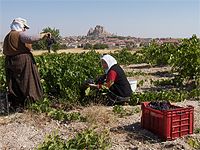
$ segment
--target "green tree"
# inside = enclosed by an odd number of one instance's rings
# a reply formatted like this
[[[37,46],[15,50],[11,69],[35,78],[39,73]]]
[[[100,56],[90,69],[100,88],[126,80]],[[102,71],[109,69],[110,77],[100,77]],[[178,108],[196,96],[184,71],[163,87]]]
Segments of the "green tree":
[[[192,79],[194,79],[196,83],[199,82],[200,78],[200,39],[195,35],[188,39],[183,39],[181,43],[178,47],[177,49],[170,58],[170,63],[173,68],[173,71],[178,73],[178,77],[183,80]]]
[[[97,43],[93,45],[93,49],[104,49],[108,48],[108,45],[106,44],[101,43]]]
[[[83,49],[92,49],[93,47],[90,43],[86,43],[83,47]]]
[[[55,39],[56,43],[55,42],[52,46],[52,50],[55,51],[56,51],[62,47],[60,43],[61,38],[60,34],[59,29],[57,29],[53,28],[53,29],[49,27],[45,28],[41,31],[45,33],[48,32],[50,32],[52,37]],[[33,44],[33,46],[32,46],[34,50],[46,50],[47,48],[46,42],[45,39],[40,41],[39,41]]]
[[[148,62],[146,63],[149,63],[153,65],[167,65],[170,63],[168,62],[172,54],[176,51],[177,47],[177,45],[172,43],[167,43],[159,44],[154,40],[147,46],[143,47],[142,52],[146,61]]]

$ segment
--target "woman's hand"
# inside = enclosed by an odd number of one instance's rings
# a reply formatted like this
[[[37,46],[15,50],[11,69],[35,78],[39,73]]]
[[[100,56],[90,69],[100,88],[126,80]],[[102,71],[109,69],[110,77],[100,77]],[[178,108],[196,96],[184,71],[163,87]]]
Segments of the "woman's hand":
[[[94,84],[88,84],[88,86],[94,88],[98,88],[98,85]]]
[[[51,37],[51,33],[49,32],[45,32],[47,33],[40,33],[40,39],[44,39],[46,37]]]

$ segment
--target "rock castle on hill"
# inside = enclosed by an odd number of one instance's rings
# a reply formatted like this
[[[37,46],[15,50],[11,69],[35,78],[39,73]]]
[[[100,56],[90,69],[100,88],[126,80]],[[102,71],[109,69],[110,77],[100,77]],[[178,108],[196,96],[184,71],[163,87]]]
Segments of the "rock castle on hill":
[[[92,37],[105,37],[112,36],[112,34],[106,31],[104,27],[99,25],[98,25],[93,29],[94,28],[90,28],[87,34],[87,36]]]

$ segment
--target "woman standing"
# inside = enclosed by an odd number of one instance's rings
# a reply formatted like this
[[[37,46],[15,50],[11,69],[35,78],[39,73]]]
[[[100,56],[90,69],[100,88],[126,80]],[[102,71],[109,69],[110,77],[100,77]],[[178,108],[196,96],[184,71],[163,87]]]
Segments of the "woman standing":
[[[47,36],[48,33],[43,33],[36,36],[31,36],[26,33],[26,29],[29,29],[29,27],[26,20],[22,18],[17,18],[12,21],[12,22],[10,26],[11,30],[6,36],[4,40],[3,49],[3,54],[6,56],[5,61],[6,78],[8,89],[8,99],[11,103],[11,107],[15,109],[18,108],[23,108],[25,103],[33,102],[37,100],[41,99],[43,94],[39,75],[34,58],[31,52],[31,47],[33,42],[38,41],[42,39]]]

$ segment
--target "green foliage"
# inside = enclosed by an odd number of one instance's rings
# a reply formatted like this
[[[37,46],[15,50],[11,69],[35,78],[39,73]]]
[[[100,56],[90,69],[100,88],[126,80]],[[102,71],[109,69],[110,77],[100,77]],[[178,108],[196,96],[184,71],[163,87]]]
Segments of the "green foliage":
[[[102,88],[103,89],[98,89],[98,90],[94,88],[87,88],[85,92],[85,96],[80,99],[81,106],[82,105],[87,105],[91,103],[101,104],[105,104],[107,102],[107,98],[106,94],[108,91],[108,90],[106,87],[105,89],[103,85]]]
[[[41,79],[42,85],[45,95],[52,96],[58,99],[62,99],[68,103],[68,104],[73,103],[73,104],[78,103],[85,104],[89,102],[93,102],[93,98],[101,98],[99,97],[91,96],[91,94],[97,95],[98,93],[92,92],[92,90],[89,91],[89,95],[85,98],[81,98],[81,87],[84,81],[89,78],[95,79],[99,75],[103,74],[103,72],[100,61],[100,54],[93,51],[87,53],[75,54],[70,53],[66,54],[65,53],[59,54],[44,54],[39,56],[35,56],[40,75]],[[152,92],[138,93],[133,93],[131,99],[131,104],[134,105],[142,101],[150,101],[154,99],[163,100],[179,101],[190,98],[195,99],[199,99],[200,95],[200,88],[196,88],[195,90],[189,91],[174,91],[176,90],[168,91],[162,91],[158,92],[156,91]],[[113,56],[122,64],[132,63],[131,64],[138,62],[140,57],[134,53],[133,55],[129,52],[124,50],[118,53],[114,53]],[[4,57],[1,57],[0,60],[0,82],[1,82],[0,86],[1,90],[6,90],[6,80],[4,66]],[[46,104],[42,104],[42,108],[38,108],[42,113],[46,108]],[[138,84],[140,87],[144,82],[142,79]],[[177,80],[177,79],[172,83],[183,82]]]
[[[125,112],[125,109],[120,105],[115,105],[113,108],[113,112],[116,114],[120,115],[120,117],[124,116]]]
[[[172,85],[177,86],[177,84],[176,80],[172,79],[163,79],[159,80],[153,81],[152,82],[155,86],[159,86]]]
[[[63,110],[59,110],[52,107],[55,107],[53,106],[53,102],[47,98],[44,98],[44,100],[38,101],[37,102],[32,104],[29,108],[34,112],[42,113],[46,113],[47,115],[48,116],[55,120],[62,121],[62,122],[69,121],[77,121],[75,120],[82,121],[86,121],[86,118],[82,116],[79,112],[75,112],[67,113],[67,112]]]
[[[138,113],[142,111],[141,110],[139,107],[136,107],[133,111],[134,113]]]
[[[93,49],[104,49],[108,48],[108,45],[106,44],[101,43],[97,43],[93,45]]]
[[[191,137],[187,139],[187,143],[193,148],[198,149],[200,149],[200,142],[197,138],[193,138]]]
[[[84,131],[80,133],[79,133],[73,138],[67,141],[65,141],[61,138],[60,138],[58,134],[53,133],[52,135],[47,136],[47,137],[43,143],[39,145],[37,149],[40,150],[60,150],[85,149],[89,150],[98,149],[104,150],[108,149],[111,145],[111,141],[109,135],[110,134],[106,131],[102,132],[103,133],[98,133],[91,129],[88,129]]]
[[[200,100],[200,88],[195,88],[197,89],[193,89],[191,92],[190,90],[189,97],[193,99]]]
[[[102,132],[99,134],[94,131],[95,130],[89,130],[88,128],[88,130],[81,132],[83,133],[78,133],[75,138],[68,141],[66,145],[67,145],[69,149],[86,149],[90,150],[97,149],[105,150],[109,148],[111,145],[111,141],[109,137],[109,133],[106,131]]]
[[[92,49],[93,48],[92,44],[86,43],[83,48],[84,49]]]
[[[170,91],[149,91],[142,93],[133,93],[131,96],[130,106],[131,105],[135,105],[141,103],[139,102],[150,101],[161,101],[161,100],[177,102],[182,101],[189,98],[190,94],[188,91],[168,90]]]
[[[160,45],[154,41],[153,40],[150,44],[150,45],[144,47],[142,51],[142,52],[147,63],[149,63],[153,65],[167,65],[171,55],[176,51],[176,47],[178,47],[174,44],[169,43],[165,43]]]
[[[170,58],[170,64],[172,65],[173,69],[173,71],[178,73],[177,79],[178,78],[179,78],[183,80],[194,79],[196,83],[199,81],[200,75],[200,39],[195,35],[194,35],[189,39],[183,39],[181,44],[179,45],[177,49]]]
[[[30,107],[31,110],[35,112],[44,113],[48,112],[52,109],[50,107],[51,103],[49,99],[45,98],[44,99],[40,101],[36,101],[38,102],[32,104]]]
[[[145,81],[144,80],[140,80],[137,85],[139,87],[143,86]]]
[[[35,56],[35,57],[37,64],[38,69],[40,74],[42,86],[44,91],[45,95],[53,96],[57,98],[65,99],[67,101],[71,103],[75,103],[80,102],[80,96],[81,88],[80,88],[85,80],[89,78],[93,78],[94,79],[99,75],[103,74],[103,72],[100,61],[100,54],[93,51],[91,51],[87,53],[75,54],[70,53],[66,54],[65,53],[59,54],[53,53],[55,54],[44,54],[39,56]],[[3,71],[0,73],[0,77],[2,78],[1,82],[2,88],[5,88],[5,75],[4,68],[3,63],[4,65],[4,61],[3,57],[1,57],[0,62],[0,69]],[[119,60],[122,59],[126,61],[126,59],[122,57],[128,57],[131,53],[123,51],[118,54],[116,53],[117,58],[115,59]],[[130,56],[129,60],[133,59]],[[83,101],[86,102],[86,99]],[[132,60],[135,61],[135,59]],[[125,56],[123,55],[126,54]]]
[[[46,50],[47,49],[46,44],[46,42],[44,38],[43,40],[39,40],[39,41],[33,43],[32,46],[33,50]]]
[[[200,128],[196,128],[195,131],[196,134],[200,133]]]
[[[54,133],[51,134],[53,135],[49,135],[46,137],[44,142],[38,146],[37,150],[66,150],[68,149],[63,139],[59,137],[59,135],[54,132]]]
[[[66,122],[64,121],[77,121],[75,120],[82,121],[86,121],[86,118],[82,116],[81,115],[79,112],[66,113],[66,112],[62,110],[52,109],[48,112],[48,116],[56,120],[62,121]]]
[[[121,51],[109,54],[112,55],[115,59],[116,57],[117,62],[122,65],[122,64],[126,65],[133,64],[143,63],[144,61],[143,56],[138,53],[135,53],[133,54],[126,49],[122,49]]]
[[[196,85],[200,87],[200,39],[195,35],[188,39],[183,39],[178,45],[167,43],[159,45],[159,44],[154,41],[151,42],[149,46],[144,47],[142,51],[145,59],[148,63],[155,65],[171,65],[172,67],[172,71],[177,74],[176,78],[177,84],[184,84],[184,81],[194,80]]]
[[[92,92],[90,92],[90,87],[88,87],[85,91],[85,96],[90,96],[88,95]]]
[[[5,57],[1,57],[0,60],[0,90],[1,92],[5,92],[6,90],[6,83],[5,68]]]
[[[53,28],[53,29],[49,27],[45,28],[41,31],[45,33],[50,32],[52,37],[55,39],[56,43],[55,42],[52,46],[52,50],[55,51],[56,51],[62,47],[62,45],[60,43],[61,37],[59,31],[59,29],[57,29]],[[47,44],[45,40],[46,39],[42,40],[41,40],[33,44],[33,46],[32,46],[34,50],[46,50],[47,48]]]
[[[80,88],[82,84],[86,79],[91,78],[95,78],[98,74],[102,74],[102,71],[98,53],[92,51],[88,53],[75,54],[69,53],[71,54],[56,54],[44,55],[36,57],[36,59],[41,78],[43,79],[42,85],[45,93],[47,93],[47,95],[52,95],[58,97],[67,99],[72,102],[76,102],[79,98],[80,94]]]

